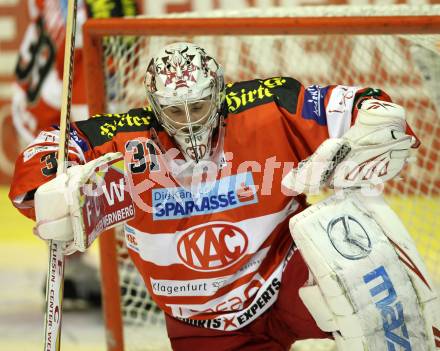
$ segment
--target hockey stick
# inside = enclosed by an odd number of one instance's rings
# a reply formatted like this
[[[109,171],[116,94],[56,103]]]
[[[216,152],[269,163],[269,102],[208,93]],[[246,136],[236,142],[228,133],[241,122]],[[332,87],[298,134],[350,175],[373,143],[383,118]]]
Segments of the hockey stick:
[[[59,241],[51,240],[49,243],[49,261],[46,285],[45,337],[44,346],[44,351],[59,351],[61,340],[61,325],[62,309],[64,274],[64,243]],[[68,6],[66,22],[66,29],[63,76],[62,104],[61,108],[59,136],[59,147],[57,161],[57,176],[65,173],[67,168],[69,135],[70,127],[70,115],[71,95],[73,75],[73,67],[75,40],[77,0],[68,0]]]

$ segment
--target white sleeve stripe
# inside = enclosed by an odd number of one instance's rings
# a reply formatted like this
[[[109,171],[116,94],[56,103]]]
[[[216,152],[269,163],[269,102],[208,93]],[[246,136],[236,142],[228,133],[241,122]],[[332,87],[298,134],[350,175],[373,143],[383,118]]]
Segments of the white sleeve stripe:
[[[338,85],[332,90],[329,102],[326,108],[327,122],[329,134],[330,138],[339,138],[350,128],[352,117],[352,110],[356,92],[362,88],[358,87],[354,87]]]

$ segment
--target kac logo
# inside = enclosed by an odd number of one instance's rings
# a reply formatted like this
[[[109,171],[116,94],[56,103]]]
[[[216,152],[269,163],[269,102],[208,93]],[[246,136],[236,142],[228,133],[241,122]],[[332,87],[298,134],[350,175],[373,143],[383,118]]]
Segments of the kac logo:
[[[215,223],[194,228],[184,233],[177,243],[177,247],[178,255],[184,264],[193,269],[203,271],[214,271],[226,268],[237,262],[246,252],[248,245],[248,240],[247,236],[243,230],[228,223]]]

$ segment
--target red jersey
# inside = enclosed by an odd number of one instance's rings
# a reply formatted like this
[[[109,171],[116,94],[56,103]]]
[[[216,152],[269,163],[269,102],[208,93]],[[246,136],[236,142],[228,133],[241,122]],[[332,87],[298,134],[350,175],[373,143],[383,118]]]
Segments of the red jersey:
[[[254,320],[273,304],[277,297],[282,278],[283,267],[292,250],[293,243],[288,226],[289,218],[306,206],[304,195],[292,197],[281,188],[281,180],[298,162],[308,157],[328,137],[339,137],[350,127],[360,99],[370,97],[389,100],[387,96],[379,90],[336,85],[327,87],[313,86],[305,88],[295,79],[283,77],[227,84],[226,92],[224,142],[217,172],[208,172],[208,176],[195,183],[193,188],[183,185],[174,175],[163,153],[175,147],[171,138],[166,134],[149,108],[134,109],[124,114],[102,115],[72,124],[70,147],[70,159],[83,163],[111,151],[130,152],[129,177],[137,190],[133,194],[136,216],[125,225],[126,242],[131,258],[141,274],[154,301],[168,314],[189,323],[214,329],[231,330],[240,328]],[[28,216],[32,216],[32,191],[55,175],[58,130],[52,130],[41,134],[22,154],[17,162],[10,196],[16,206]],[[157,143],[156,135],[162,145],[162,150]]]

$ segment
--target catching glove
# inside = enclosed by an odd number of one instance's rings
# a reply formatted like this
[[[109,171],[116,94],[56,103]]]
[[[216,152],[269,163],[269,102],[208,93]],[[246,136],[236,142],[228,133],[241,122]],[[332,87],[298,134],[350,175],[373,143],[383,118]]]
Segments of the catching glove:
[[[311,157],[301,162],[297,168],[292,170],[282,181],[284,186],[298,193],[317,193],[324,185],[334,188],[353,188],[381,184],[399,174],[410,157],[410,150],[417,142],[416,138],[405,133],[406,125],[404,108],[394,103],[374,99],[370,99],[363,102],[354,125],[340,138],[328,139],[319,147]]]

